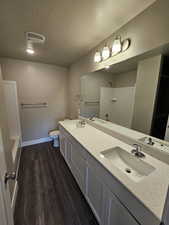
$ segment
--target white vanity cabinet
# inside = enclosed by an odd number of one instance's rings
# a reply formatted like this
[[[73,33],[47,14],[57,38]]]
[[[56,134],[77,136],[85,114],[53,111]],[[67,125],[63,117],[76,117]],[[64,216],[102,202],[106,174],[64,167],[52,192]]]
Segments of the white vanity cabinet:
[[[87,150],[82,147],[66,130],[60,127],[60,150],[80,188],[85,197],[88,202],[100,225],[140,225],[132,214],[116,196],[112,192],[114,187],[110,188],[111,187],[106,185],[106,179],[104,173],[100,172],[104,170],[98,162],[89,154]]]

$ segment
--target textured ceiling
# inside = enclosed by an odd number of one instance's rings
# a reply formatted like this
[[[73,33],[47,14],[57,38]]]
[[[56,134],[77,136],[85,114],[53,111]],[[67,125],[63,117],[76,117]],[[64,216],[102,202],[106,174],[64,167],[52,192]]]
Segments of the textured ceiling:
[[[86,54],[94,47],[120,27],[126,23],[154,2],[156,0],[12,0],[2,0],[0,4],[0,56],[36,61],[54,64],[62,66],[67,66],[76,61],[80,57]],[[39,33],[46,35],[46,43],[43,45],[35,45],[36,54],[32,56],[27,55],[25,51],[26,46],[25,35],[26,30]]]

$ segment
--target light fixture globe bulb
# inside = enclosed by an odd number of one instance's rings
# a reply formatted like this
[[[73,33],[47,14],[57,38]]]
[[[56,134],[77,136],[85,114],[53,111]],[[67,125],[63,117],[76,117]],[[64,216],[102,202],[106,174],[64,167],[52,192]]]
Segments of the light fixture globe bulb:
[[[109,58],[110,56],[110,50],[108,46],[105,46],[102,51],[102,56],[103,60],[105,60]]]
[[[94,58],[94,62],[98,63],[101,62],[101,55],[99,51],[98,50],[95,54]]]
[[[112,54],[116,54],[120,52],[122,48],[121,39],[120,37],[119,37],[115,39],[112,46]]]

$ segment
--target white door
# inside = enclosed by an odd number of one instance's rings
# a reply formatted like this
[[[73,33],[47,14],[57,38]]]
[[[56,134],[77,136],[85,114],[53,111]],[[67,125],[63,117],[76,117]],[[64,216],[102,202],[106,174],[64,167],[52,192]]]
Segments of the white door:
[[[11,202],[9,190],[8,184],[9,183],[5,184],[5,175],[7,171],[7,169],[5,161],[4,150],[2,138],[1,129],[0,130],[0,225],[12,225],[14,224],[13,219],[13,214],[11,206]]]
[[[7,120],[9,129],[10,137],[13,138],[20,136],[19,137],[21,140],[21,128],[20,124],[19,107],[17,91],[17,86],[16,81],[3,81],[3,86],[5,102],[7,116]]]

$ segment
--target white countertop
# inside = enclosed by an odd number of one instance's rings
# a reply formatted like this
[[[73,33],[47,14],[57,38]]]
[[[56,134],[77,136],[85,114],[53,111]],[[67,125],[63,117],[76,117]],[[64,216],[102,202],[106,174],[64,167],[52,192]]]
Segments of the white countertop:
[[[168,165],[145,153],[146,157],[145,157],[144,161],[151,162],[151,165],[156,168],[152,173],[138,182],[134,182],[133,180],[129,179],[129,177],[111,163],[111,161],[105,158],[100,157],[100,152],[101,152],[114,147],[119,146],[129,152],[133,149],[133,147],[97,129],[93,127],[88,124],[85,125],[85,128],[77,128],[76,125],[77,120],[66,120],[59,123],[82,145],[82,146],[102,164],[106,169],[122,183],[126,186],[126,188],[136,196],[159,220],[161,220],[165,202],[168,189],[169,181],[169,165]]]

